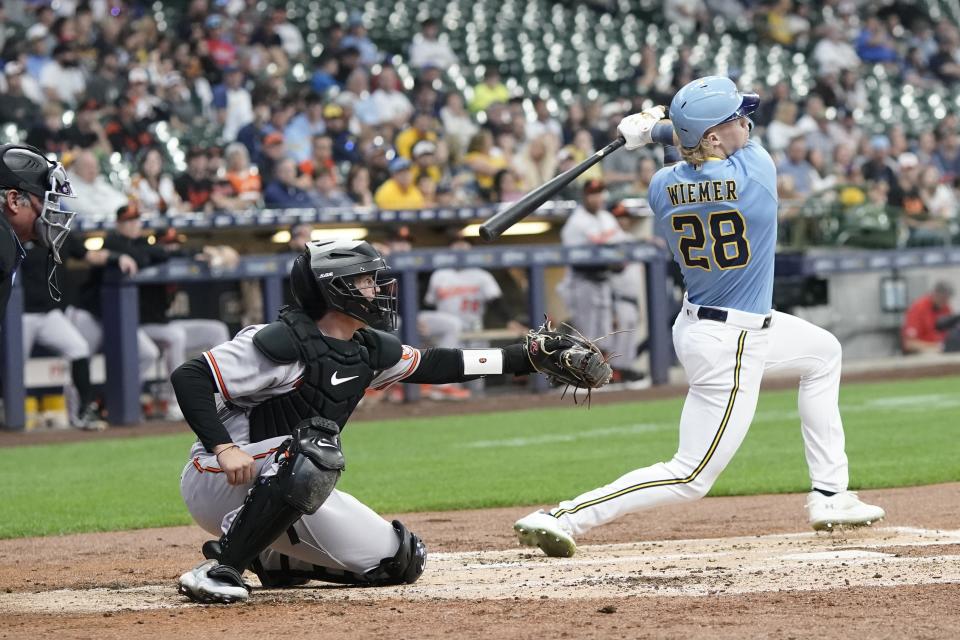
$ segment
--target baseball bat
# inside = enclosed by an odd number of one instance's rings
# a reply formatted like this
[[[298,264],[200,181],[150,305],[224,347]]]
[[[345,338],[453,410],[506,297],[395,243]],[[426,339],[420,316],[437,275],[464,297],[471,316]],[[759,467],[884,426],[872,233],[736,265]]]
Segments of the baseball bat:
[[[619,137],[580,163],[555,177],[526,195],[505,209],[496,213],[483,223],[479,229],[480,236],[487,242],[494,240],[509,228],[532,213],[545,202],[575,179],[609,154],[621,148],[625,143],[624,137]]]

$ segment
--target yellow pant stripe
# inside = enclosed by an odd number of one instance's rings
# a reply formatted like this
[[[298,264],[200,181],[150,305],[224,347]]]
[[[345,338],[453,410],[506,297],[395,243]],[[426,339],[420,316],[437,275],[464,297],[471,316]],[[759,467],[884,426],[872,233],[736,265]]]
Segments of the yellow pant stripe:
[[[598,505],[602,503],[642,489],[661,486],[690,483],[698,476],[710,461],[719,444],[733,410],[734,404],[739,388],[739,381],[742,358],[747,332],[743,330],[739,337],[734,375],[734,384],[729,396],[725,412],[719,427],[711,444],[703,459],[690,475],[684,478],[673,478],[655,481],[650,481],[627,487],[609,495],[600,497],[575,506],[569,509],[561,509],[551,514],[555,517],[575,513],[585,508]]]

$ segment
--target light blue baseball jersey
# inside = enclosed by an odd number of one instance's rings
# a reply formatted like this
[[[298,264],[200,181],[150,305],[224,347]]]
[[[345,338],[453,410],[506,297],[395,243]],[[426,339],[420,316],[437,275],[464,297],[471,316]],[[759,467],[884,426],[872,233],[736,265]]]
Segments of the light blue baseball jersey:
[[[660,169],[651,182],[647,199],[654,213],[657,233],[665,239],[682,271],[689,300],[695,304],[730,308],[764,315],[771,311],[778,208],[775,166],[769,154],[757,142],[749,141],[746,146],[725,159],[712,160],[697,168],[685,162]]]

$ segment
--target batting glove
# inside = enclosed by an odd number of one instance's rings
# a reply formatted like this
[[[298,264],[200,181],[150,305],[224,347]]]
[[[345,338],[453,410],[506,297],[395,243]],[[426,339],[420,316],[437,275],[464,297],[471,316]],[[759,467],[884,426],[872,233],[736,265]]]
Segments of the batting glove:
[[[665,117],[665,109],[661,106],[655,106],[638,113],[629,115],[622,119],[618,127],[618,133],[626,140],[625,149],[632,150],[652,143],[651,135],[654,126]]]

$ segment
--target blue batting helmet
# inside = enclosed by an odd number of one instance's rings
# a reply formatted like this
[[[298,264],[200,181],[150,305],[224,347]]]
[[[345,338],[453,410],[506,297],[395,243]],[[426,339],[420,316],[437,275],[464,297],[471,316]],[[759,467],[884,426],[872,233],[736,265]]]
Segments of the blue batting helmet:
[[[688,148],[696,147],[707,130],[712,127],[753,113],[759,104],[759,96],[754,93],[740,93],[732,80],[722,76],[707,76],[690,82],[677,92],[670,105],[669,115],[682,146]]]

